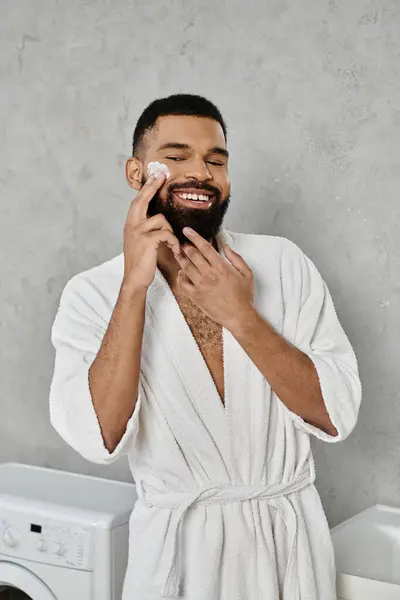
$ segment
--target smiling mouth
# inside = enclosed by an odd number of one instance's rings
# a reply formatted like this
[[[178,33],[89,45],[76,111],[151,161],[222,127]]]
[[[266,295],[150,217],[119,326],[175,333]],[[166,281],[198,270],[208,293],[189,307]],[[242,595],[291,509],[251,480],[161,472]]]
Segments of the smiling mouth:
[[[214,200],[215,196],[207,194],[194,194],[183,192],[173,192],[173,195],[176,201],[177,201],[181,204],[193,207],[200,208],[209,208],[212,204]]]

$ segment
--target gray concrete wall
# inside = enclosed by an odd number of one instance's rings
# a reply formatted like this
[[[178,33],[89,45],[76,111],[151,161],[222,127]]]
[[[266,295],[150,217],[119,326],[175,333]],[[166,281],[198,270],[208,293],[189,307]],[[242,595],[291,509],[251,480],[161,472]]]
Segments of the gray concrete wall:
[[[63,285],[74,273],[95,265],[122,251],[122,230],[131,196],[123,178],[124,159],[129,155],[131,135],[140,112],[153,98],[181,91],[204,94],[217,103],[228,121],[234,199],[224,224],[236,231],[277,234],[291,238],[314,260],[330,286],[339,315],[358,355],[364,386],[364,399],[358,427],[348,440],[338,445],[315,444],[319,488],[331,525],[378,501],[400,506],[400,372],[399,368],[400,296],[400,71],[400,5],[398,0],[270,0],[225,1],[198,0],[141,1],[5,0],[1,3],[0,44],[1,262],[0,461],[15,460],[130,480],[126,461],[106,469],[87,463],[66,446],[48,424],[48,392],[54,361],[49,332]]]

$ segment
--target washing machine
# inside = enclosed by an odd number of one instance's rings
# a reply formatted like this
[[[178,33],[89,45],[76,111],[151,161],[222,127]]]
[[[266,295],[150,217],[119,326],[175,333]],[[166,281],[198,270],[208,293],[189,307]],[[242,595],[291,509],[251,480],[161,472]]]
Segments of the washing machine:
[[[17,588],[33,600],[121,600],[123,583],[127,564],[129,527],[129,518],[137,498],[134,484],[126,483],[16,463],[0,464],[0,589]]]

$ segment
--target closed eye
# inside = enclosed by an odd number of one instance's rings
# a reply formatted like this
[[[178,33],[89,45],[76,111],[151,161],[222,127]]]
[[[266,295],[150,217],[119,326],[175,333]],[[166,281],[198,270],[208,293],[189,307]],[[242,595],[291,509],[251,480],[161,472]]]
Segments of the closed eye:
[[[183,157],[173,157],[169,156],[165,158],[168,160],[177,161],[177,162],[182,161],[187,159]],[[206,162],[208,162],[214,166],[224,166],[224,163],[223,163],[210,160]]]

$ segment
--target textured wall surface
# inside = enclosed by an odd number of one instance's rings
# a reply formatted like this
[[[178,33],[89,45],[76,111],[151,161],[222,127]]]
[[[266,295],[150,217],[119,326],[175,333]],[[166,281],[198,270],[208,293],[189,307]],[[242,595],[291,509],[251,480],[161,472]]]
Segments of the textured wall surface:
[[[154,98],[177,92],[202,93],[217,103],[228,122],[233,197],[224,225],[235,231],[276,234],[291,238],[314,260],[330,288],[343,325],[358,355],[365,393],[359,422],[351,438],[338,445],[314,444],[318,475],[317,483],[331,525],[378,501],[400,506],[400,199],[400,3],[396,0],[256,0],[239,1],[73,0],[2,0],[0,24],[0,108],[1,264],[0,461],[14,460],[130,480],[126,460],[107,468],[89,464],[68,448],[48,424],[48,393],[54,358],[49,332],[64,284],[74,274],[122,252],[122,230],[131,196],[122,172],[135,122],[143,108]]]

